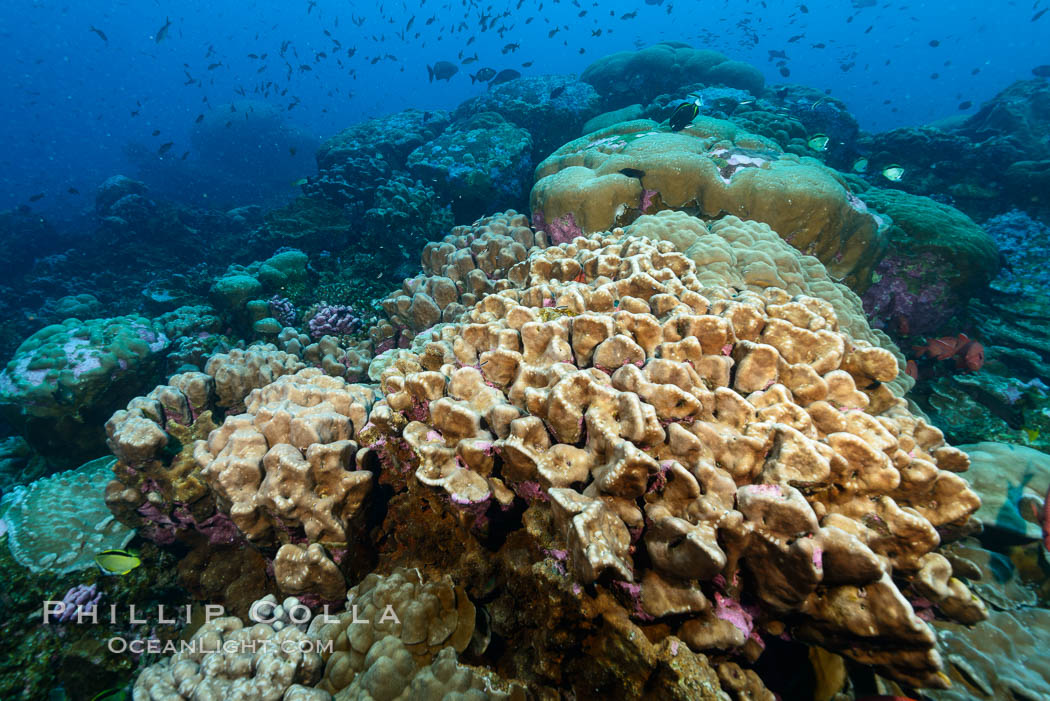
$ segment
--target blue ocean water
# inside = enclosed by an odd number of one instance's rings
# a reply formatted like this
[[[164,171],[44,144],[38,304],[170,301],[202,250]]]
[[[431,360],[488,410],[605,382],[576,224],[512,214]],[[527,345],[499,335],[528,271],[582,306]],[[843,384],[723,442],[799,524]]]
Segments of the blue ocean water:
[[[200,154],[189,137],[197,116],[239,99],[260,100],[282,113],[289,125],[318,140],[361,120],[409,107],[448,109],[486,88],[468,78],[481,67],[518,69],[525,75],[580,72],[599,56],[671,39],[718,51],[761,68],[769,83],[786,82],[769,52],[784,52],[791,81],[828,91],[847,104],[865,130],[877,131],[954,116],[965,101],[971,112],[1010,81],[1028,77],[1033,66],[1046,63],[1046,16],[1032,22],[1041,3],[967,1],[918,3],[817,1],[805,3],[746,0],[666,0],[662,3],[531,0],[520,2],[341,2],[140,2],[74,3],[14,1],[0,6],[0,59],[9,79],[0,119],[7,146],[0,158],[0,208],[12,208],[43,192],[32,207],[55,221],[75,218],[90,204],[67,191],[91,192],[107,175],[137,167],[157,170],[155,186],[174,188]],[[290,181],[309,174],[312,164],[308,148],[294,157],[282,152],[267,159],[267,169]],[[455,62],[461,69],[450,81],[428,82],[426,66],[441,60]],[[185,163],[145,163],[146,156],[170,141],[169,161],[189,152]],[[461,60],[477,54],[479,62],[462,66]],[[167,32],[158,43],[156,34],[170,20]]]

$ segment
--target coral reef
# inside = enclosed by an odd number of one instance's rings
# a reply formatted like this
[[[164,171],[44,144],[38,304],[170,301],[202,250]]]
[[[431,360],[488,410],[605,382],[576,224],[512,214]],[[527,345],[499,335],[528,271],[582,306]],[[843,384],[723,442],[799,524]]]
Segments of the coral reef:
[[[148,319],[137,316],[82,321],[72,318],[39,330],[23,342],[0,376],[0,410],[34,448],[59,465],[66,466],[98,455],[103,450],[97,428],[114,409],[155,382],[169,339]]]
[[[496,112],[512,123],[528,131],[533,141],[532,159],[537,163],[565,142],[566,137],[580,134],[585,122],[595,116],[598,111],[599,95],[590,84],[565,75],[543,75],[523,77],[494,86],[483,94],[463,102],[453,114],[459,120],[481,112]]]
[[[998,271],[998,254],[994,241],[963,212],[928,198],[909,194],[901,191],[870,188],[859,194],[861,199],[889,221],[888,234],[892,249],[875,270],[878,280],[864,294],[865,309],[876,322],[885,325],[892,321],[903,324],[913,333],[922,335],[935,333],[953,315],[959,314],[971,296],[979,294]]]
[[[532,138],[528,131],[511,123],[495,112],[481,112],[455,122],[439,136],[413,150],[407,158],[407,166],[413,176],[432,185],[451,206],[457,221],[472,221],[490,211],[513,207],[521,209],[527,197],[532,167]]]
[[[872,270],[884,253],[887,240],[878,220],[851,192],[839,174],[814,160],[783,153],[773,141],[747,133],[730,122],[702,117],[675,134],[648,120],[621,123],[587,135],[562,146],[538,166],[531,198],[534,227],[545,230],[555,243],[568,241],[578,234],[595,232],[626,224],[639,215],[670,208],[710,217],[730,214],[767,223],[797,249],[821,259],[835,279],[841,279],[858,292],[868,287]],[[787,199],[793,206],[780,206]]]
[[[661,93],[672,93],[685,86],[700,82],[742,89],[757,95],[763,92],[764,79],[760,71],[750,65],[730,60],[720,52],[694,48],[682,42],[662,42],[637,51],[623,51],[611,54],[592,63],[581,75],[581,80],[591,84],[601,96],[606,110],[642,101],[648,102]]]
[[[385,398],[374,407],[361,437],[379,462],[384,480],[416,482],[436,494],[461,524],[483,534],[502,528],[518,497],[546,518],[531,531],[547,549],[567,552],[568,573],[579,584],[609,586],[640,621],[658,620],[696,650],[749,648],[756,628],[783,618],[796,638],[836,648],[899,679],[922,685],[945,685],[934,637],[897,586],[894,578],[946,578],[935,550],[945,529],[964,524],[980,502],[956,473],[966,469],[966,454],[945,445],[939,431],[909,413],[904,402],[880,385],[897,375],[897,362],[888,351],[848,342],[829,303],[767,287],[760,295],[699,282],[694,264],[666,242],[596,237],[536,252],[524,264],[522,288],[491,294],[477,303],[461,325],[447,327],[417,355],[403,351],[381,376]],[[961,584],[928,592],[943,613],[970,622],[983,618],[984,609]]]
[[[0,516],[7,528],[7,545],[16,561],[35,573],[45,572],[68,573],[94,566],[94,555],[105,550],[123,548],[136,533],[117,521],[101,499],[114,461],[110,458],[101,458],[75,469],[37,480],[26,487],[18,487],[6,493],[0,503]]]

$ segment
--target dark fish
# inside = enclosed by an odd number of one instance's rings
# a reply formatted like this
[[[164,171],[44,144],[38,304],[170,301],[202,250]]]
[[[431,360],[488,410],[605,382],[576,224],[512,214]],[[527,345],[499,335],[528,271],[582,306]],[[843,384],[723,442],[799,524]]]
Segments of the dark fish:
[[[180,158],[180,160],[185,161],[189,154],[189,151],[185,152],[184,152]]]
[[[216,62],[218,63],[213,63],[208,66],[207,70],[214,70],[219,67],[223,65],[221,62]]]
[[[204,118],[204,114],[202,113],[203,114],[199,114],[197,118],[195,119],[195,123],[200,123]]]
[[[789,77],[790,75],[790,70],[785,66],[781,66],[779,69],[779,73],[784,77]]]
[[[527,68],[531,67],[533,65],[533,61],[529,60],[531,61],[523,62],[521,65],[522,67]]]
[[[521,73],[513,69],[504,69],[495,75],[495,77],[490,81],[490,86],[504,83],[521,77]]]
[[[936,48],[940,45],[940,41],[935,39],[929,42],[929,46]]]
[[[958,110],[962,111],[970,109],[972,106],[972,101],[967,100],[963,102],[958,105]]]
[[[1043,77],[1050,78],[1050,65],[1039,65],[1032,69],[1033,74],[1039,77]]]
[[[632,11],[632,12],[621,15],[620,20],[628,20],[633,19],[637,17],[637,11]]]
[[[161,133],[160,130],[155,130],[152,132],[152,136],[157,136]]]
[[[39,193],[32,195],[28,198],[30,202],[36,202],[42,199],[45,195],[45,193]]]
[[[73,187],[69,187],[67,191],[69,194],[74,195],[78,195],[81,193],[77,189]]]
[[[1045,14],[1049,8],[1043,8],[1036,13],[1031,19],[1030,22],[1034,22],[1041,18]]]
[[[108,39],[105,33],[101,30],[93,26],[90,26],[90,31],[94,33],[102,40],[108,44]]]
[[[157,156],[162,156],[168,152],[173,146],[173,142],[166,142],[159,147],[157,151]]]
[[[296,147],[292,146],[294,147],[289,147],[289,151],[290,155],[294,157],[296,155],[297,151]]]
[[[496,76],[496,72],[493,68],[485,67],[478,70],[477,73],[470,76],[473,84],[478,81],[483,82],[487,82]]]
[[[564,93],[567,87],[563,85],[564,86],[559,86],[555,88],[551,91],[549,95],[549,99],[553,99],[558,97]]]
[[[516,51],[520,48],[520,44],[516,43],[509,43],[503,47],[502,52],[504,54],[511,52]]]
[[[679,105],[673,112],[669,120],[669,126],[672,132],[677,132],[683,130],[699,113],[699,105],[695,102],[689,102]]]
[[[429,78],[429,82],[433,82],[436,79],[450,81],[451,77],[455,75],[459,69],[455,64],[448,61],[438,61],[432,66],[427,66]]]
[[[476,52],[474,56],[465,58],[461,61],[462,65],[469,65],[478,61],[479,59],[478,55]]]
[[[807,6],[803,4],[804,5],[800,5],[800,11],[804,14],[808,13],[809,11],[808,7]]]
[[[164,25],[156,31],[154,42],[159,43],[167,38],[171,23],[170,19],[166,17],[166,21]]]
[[[635,178],[640,179],[645,176],[645,171],[637,169],[631,168],[624,168],[618,172],[630,178]]]

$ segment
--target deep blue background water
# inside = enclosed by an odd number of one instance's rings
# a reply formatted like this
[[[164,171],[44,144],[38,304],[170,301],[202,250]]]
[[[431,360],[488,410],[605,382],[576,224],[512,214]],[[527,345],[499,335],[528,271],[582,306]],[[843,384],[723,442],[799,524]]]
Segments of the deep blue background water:
[[[14,207],[43,192],[32,208],[62,225],[90,212],[95,186],[112,174],[158,179],[186,177],[181,167],[202,161],[189,138],[196,116],[241,98],[239,87],[252,99],[255,85],[270,80],[284,93],[267,99],[277,113],[316,142],[359,120],[409,107],[450,108],[485,88],[468,77],[479,67],[516,68],[526,74],[580,72],[599,56],[674,38],[760,66],[770,84],[791,81],[828,89],[848,104],[865,129],[876,131],[956,115],[960,103],[971,100],[975,108],[1015,79],[1031,77],[1031,67],[1050,62],[1050,15],[1031,21],[1048,0],[907,3],[833,0],[799,2],[720,0],[665,0],[658,6],[638,0],[601,1],[518,0],[489,2],[294,0],[120,0],[112,3],[10,0],[0,5],[0,63],[5,70],[5,98],[0,104],[0,132],[5,136],[0,162],[0,209]],[[299,148],[294,156],[283,147],[259,153],[265,172],[288,182],[314,172],[312,148]],[[460,52],[480,58],[448,81],[428,83],[426,65],[442,59],[459,63]],[[786,50],[791,77],[785,80],[768,56],[769,50]],[[210,202],[226,207],[245,193],[213,191]],[[477,32],[479,15],[503,15],[488,32]],[[155,34],[170,17],[169,37],[157,44]],[[277,52],[286,40],[292,77]],[[166,142],[175,142],[162,160],[154,152]],[[92,25],[107,34],[106,43],[89,29]],[[517,51],[502,53],[511,42],[521,45]],[[398,36],[414,14],[412,30]],[[209,202],[199,187],[192,195]]]

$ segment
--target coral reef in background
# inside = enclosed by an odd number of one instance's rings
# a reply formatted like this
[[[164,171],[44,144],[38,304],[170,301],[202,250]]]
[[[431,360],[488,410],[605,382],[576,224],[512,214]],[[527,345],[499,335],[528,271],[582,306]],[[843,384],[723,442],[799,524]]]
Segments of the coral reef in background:
[[[531,198],[534,226],[546,230],[554,243],[568,241],[578,234],[600,231],[628,223],[637,216],[670,208],[714,218],[726,213],[767,223],[797,249],[820,259],[836,279],[844,279],[854,290],[863,291],[870,283],[871,272],[884,253],[887,240],[879,222],[851,192],[839,174],[814,160],[783,153],[773,141],[747,133],[730,122],[700,117],[682,131],[672,134],[648,120],[620,123],[565,144],[537,167]],[[782,201],[791,201],[791,207],[780,206]]]

